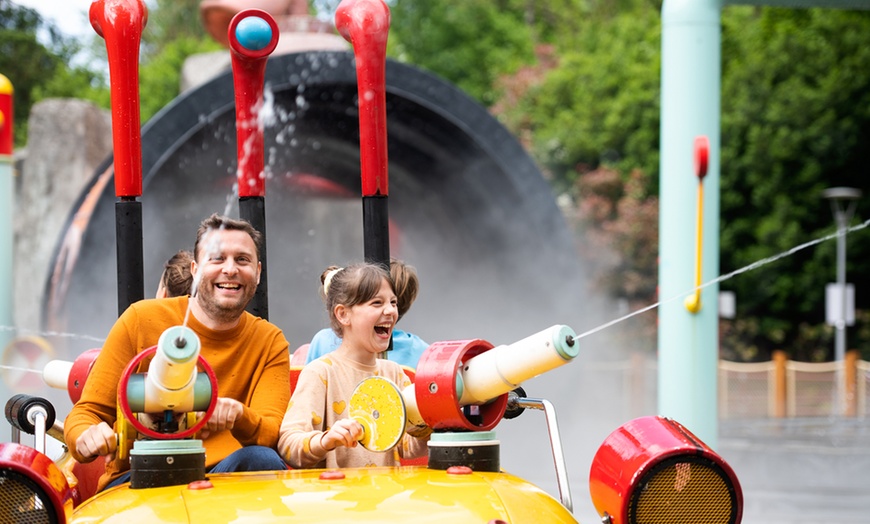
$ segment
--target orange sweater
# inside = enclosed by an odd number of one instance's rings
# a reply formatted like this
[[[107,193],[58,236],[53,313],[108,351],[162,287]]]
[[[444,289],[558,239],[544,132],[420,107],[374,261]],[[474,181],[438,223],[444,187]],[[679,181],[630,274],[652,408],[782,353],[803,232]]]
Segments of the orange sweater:
[[[200,338],[202,356],[213,369],[218,381],[218,396],[235,399],[245,406],[242,416],[235,423],[233,429],[213,433],[203,442],[206,450],[206,466],[211,467],[244,445],[276,446],[280,424],[289,400],[289,346],[281,330],[269,322],[245,312],[236,328],[224,331],[215,331],[207,328],[190,315],[188,325]],[[75,459],[82,463],[90,461],[76,453],[75,441],[87,428],[102,421],[114,425],[116,418],[117,387],[125,366],[136,354],[157,344],[159,337],[166,329],[183,323],[188,304],[188,296],[165,299],[144,300],[131,305],[113,326],[87,380],[81,399],[74,407],[64,422],[66,443]],[[99,481],[98,490],[102,488],[129,468],[129,459],[122,461],[117,459],[106,465],[106,473]],[[136,371],[145,372],[151,359],[146,359]]]

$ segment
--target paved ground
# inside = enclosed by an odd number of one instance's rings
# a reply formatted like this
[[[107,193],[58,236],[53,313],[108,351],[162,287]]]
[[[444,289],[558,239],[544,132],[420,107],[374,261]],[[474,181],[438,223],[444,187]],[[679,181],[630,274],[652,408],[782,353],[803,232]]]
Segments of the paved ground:
[[[720,434],[717,451],[733,468],[741,484],[744,496],[744,524],[870,524],[870,420],[818,419],[791,419],[787,420],[720,421]],[[605,435],[589,435],[600,425],[591,421],[583,426],[584,432],[577,431],[569,420],[562,432],[563,442],[570,468],[570,485],[575,515],[581,524],[597,524],[601,520],[592,504],[588,490],[588,470],[593,454]],[[532,444],[547,440],[545,434],[529,435],[535,429],[527,429],[525,440],[526,460],[517,462],[503,450],[503,464],[509,471],[527,479],[559,498],[549,450],[534,450]],[[503,444],[510,446],[513,436],[501,431],[504,436]]]
[[[870,420],[830,419],[787,419],[721,423],[718,453],[727,460],[737,474],[743,488],[745,501],[744,524],[870,524]]]

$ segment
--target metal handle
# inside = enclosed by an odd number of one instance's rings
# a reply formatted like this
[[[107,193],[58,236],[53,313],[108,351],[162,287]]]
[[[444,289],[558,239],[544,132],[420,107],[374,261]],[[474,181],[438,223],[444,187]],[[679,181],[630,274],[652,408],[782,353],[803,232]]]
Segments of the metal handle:
[[[565,461],[554,407],[550,401],[542,399],[525,398],[509,394],[508,399],[508,409],[517,408],[523,408],[543,410],[546,417],[550,441],[557,477],[557,484],[562,504],[573,514],[573,505]]]

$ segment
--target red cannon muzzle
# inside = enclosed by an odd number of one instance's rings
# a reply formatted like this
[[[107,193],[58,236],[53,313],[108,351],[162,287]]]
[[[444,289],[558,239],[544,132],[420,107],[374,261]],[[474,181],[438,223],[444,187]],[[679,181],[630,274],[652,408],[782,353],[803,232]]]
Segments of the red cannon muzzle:
[[[741,523],[743,501],[742,492],[738,479],[729,465],[717,454],[681,424],[668,418],[650,416],[632,420],[611,433],[597,451],[592,464],[589,481],[590,494],[595,507],[605,524],[662,524],[685,523],[736,524]]]

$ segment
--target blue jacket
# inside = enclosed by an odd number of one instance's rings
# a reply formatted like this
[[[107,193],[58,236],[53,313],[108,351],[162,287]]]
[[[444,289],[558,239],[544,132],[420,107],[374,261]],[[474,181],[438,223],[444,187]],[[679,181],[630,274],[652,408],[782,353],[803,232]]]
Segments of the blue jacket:
[[[387,352],[387,359],[409,368],[416,369],[420,356],[430,346],[416,335],[396,329],[393,332],[393,349]],[[342,341],[331,328],[325,328],[316,333],[311,342],[307,353],[306,364],[336,349]]]

